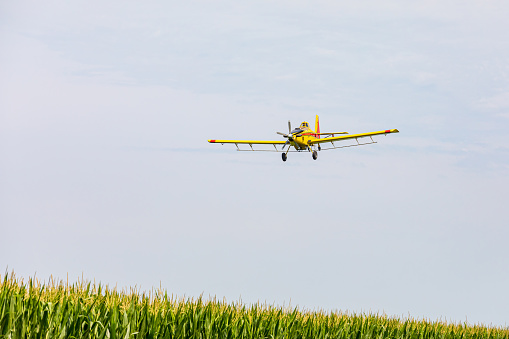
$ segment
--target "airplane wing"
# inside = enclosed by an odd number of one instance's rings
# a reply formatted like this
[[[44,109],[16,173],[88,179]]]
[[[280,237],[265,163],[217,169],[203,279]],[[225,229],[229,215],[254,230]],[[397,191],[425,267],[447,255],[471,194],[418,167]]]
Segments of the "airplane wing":
[[[387,130],[374,132],[355,134],[351,134],[339,136],[329,137],[318,139],[312,140],[309,144],[311,145],[329,142],[340,141],[350,139],[355,139],[374,136],[375,135],[379,135],[392,133],[396,133],[400,132],[396,129],[389,129],[391,130]]]
[[[330,132],[328,133],[315,133],[312,135],[328,135],[343,134],[348,134],[348,132]]]
[[[276,145],[284,145],[287,141],[274,141],[252,140],[220,140],[212,139],[207,141],[210,143],[231,144],[235,144],[238,151],[264,151],[281,152],[277,149]],[[267,147],[273,146],[274,148],[273,150],[272,147],[269,149],[263,147],[260,149],[254,149],[252,145],[258,145]],[[250,149],[243,149],[238,145],[249,145]]]
[[[278,145],[281,144],[285,144],[285,141],[271,141],[251,140],[218,140],[212,139],[207,141],[210,143],[218,143],[225,144],[223,143],[242,144],[274,144]]]

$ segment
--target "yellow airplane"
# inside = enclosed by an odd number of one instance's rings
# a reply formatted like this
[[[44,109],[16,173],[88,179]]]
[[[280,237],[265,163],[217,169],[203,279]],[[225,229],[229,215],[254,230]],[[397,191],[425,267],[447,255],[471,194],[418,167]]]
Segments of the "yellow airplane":
[[[276,133],[286,138],[286,141],[239,140],[220,140],[212,139],[207,141],[210,143],[219,143],[223,144],[227,143],[236,145],[238,151],[263,151],[282,152],[282,160],[286,162],[288,152],[296,152],[307,151],[312,152],[312,157],[315,161],[318,156],[317,151],[372,144],[376,143],[371,136],[400,132],[396,129],[392,129],[374,132],[355,134],[348,134],[348,132],[340,132],[320,133],[319,118],[317,114],[315,124],[315,131],[310,129],[308,122],[302,122],[298,128],[292,130],[290,121],[288,121],[288,134],[277,132]],[[336,145],[334,142],[338,143],[347,140],[353,141],[354,138],[357,143],[350,145]],[[272,145],[275,149],[254,149],[252,145],[261,145],[265,146]],[[370,138],[371,142],[363,143],[359,143],[359,138]],[[324,148],[320,146],[325,143],[330,143],[332,147]],[[238,145],[249,145],[250,149],[241,149]],[[276,145],[283,145],[281,151],[277,149]],[[284,149],[288,144],[289,146],[285,153]],[[338,134],[346,134],[348,135],[334,136]],[[292,145],[295,150],[291,150]]]

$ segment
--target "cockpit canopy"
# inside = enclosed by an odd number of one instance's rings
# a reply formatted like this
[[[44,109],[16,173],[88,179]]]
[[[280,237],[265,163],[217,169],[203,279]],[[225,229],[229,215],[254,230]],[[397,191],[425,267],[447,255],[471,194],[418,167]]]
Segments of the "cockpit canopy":
[[[308,122],[302,122],[300,126],[301,129],[309,129],[309,127]]]

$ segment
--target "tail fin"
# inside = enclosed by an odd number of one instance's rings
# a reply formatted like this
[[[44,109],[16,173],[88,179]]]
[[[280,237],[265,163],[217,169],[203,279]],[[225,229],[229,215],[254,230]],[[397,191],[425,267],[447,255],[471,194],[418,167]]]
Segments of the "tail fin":
[[[315,128],[315,133],[317,133],[316,137],[319,138],[320,138],[319,132],[320,133],[319,121],[319,117],[320,116],[316,115]]]

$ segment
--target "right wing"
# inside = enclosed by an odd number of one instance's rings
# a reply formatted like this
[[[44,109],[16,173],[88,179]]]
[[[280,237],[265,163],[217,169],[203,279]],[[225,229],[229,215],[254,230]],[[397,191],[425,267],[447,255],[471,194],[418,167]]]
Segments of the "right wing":
[[[313,140],[309,143],[310,145],[322,143],[329,142],[344,140],[351,139],[355,139],[377,135],[393,133],[397,133],[400,132],[396,129],[390,129],[392,130],[387,130],[374,132],[355,134],[351,134],[340,136],[334,137],[330,137],[318,139]]]

